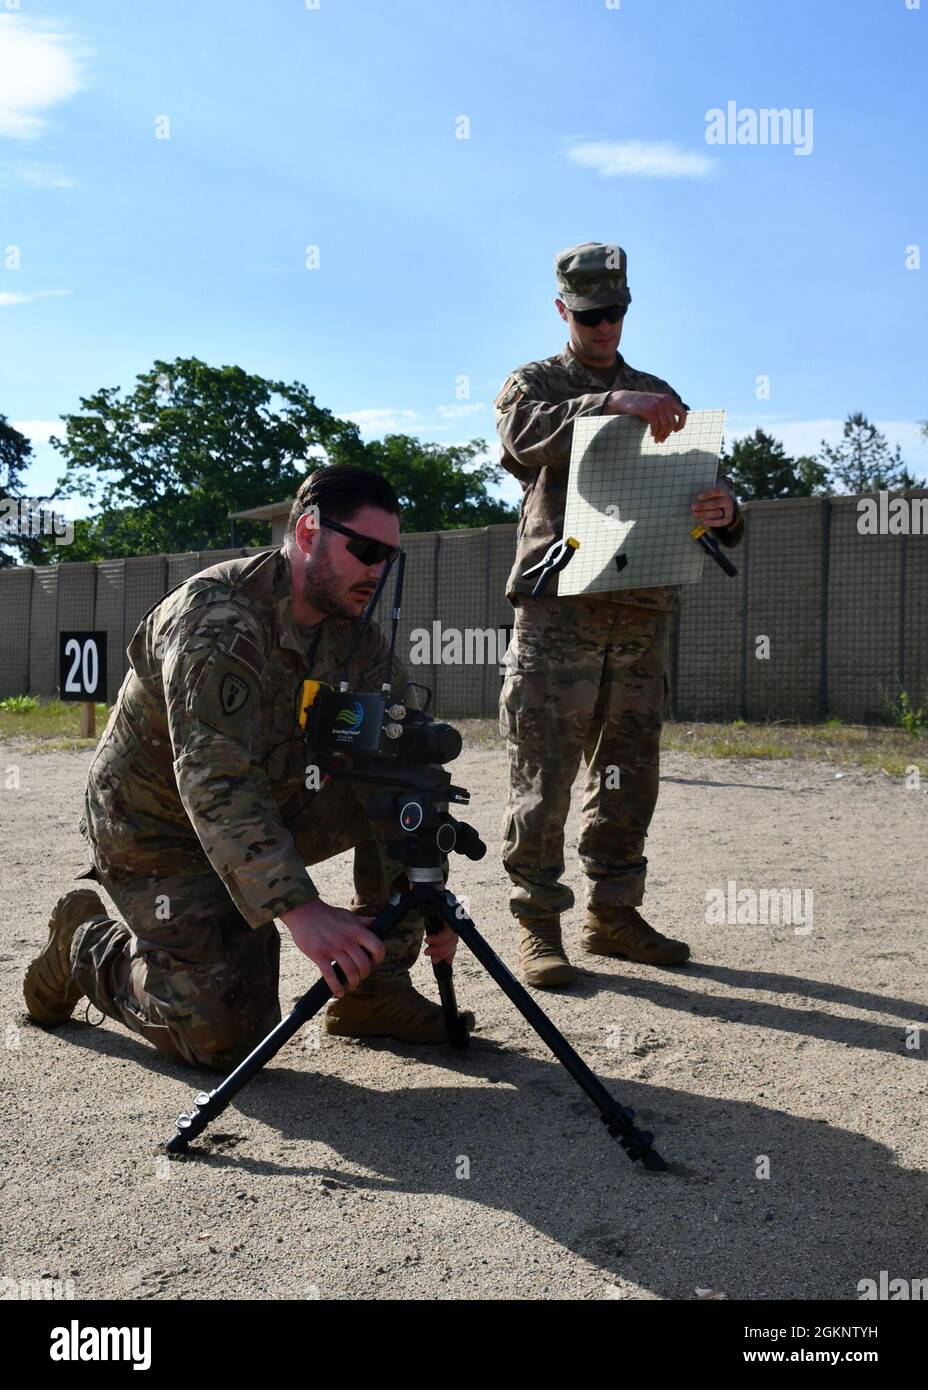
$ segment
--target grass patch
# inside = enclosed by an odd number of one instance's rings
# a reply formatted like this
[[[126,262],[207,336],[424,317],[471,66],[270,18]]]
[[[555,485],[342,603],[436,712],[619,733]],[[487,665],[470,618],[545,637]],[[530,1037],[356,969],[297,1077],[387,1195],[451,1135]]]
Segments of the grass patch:
[[[96,704],[97,738],[84,738],[80,736],[80,704],[56,700],[37,700],[33,697],[14,697],[0,701],[0,742],[20,737],[34,741],[29,751],[80,750],[94,747],[108,719],[111,707],[103,703]]]
[[[919,767],[920,776],[928,780],[928,735],[913,736],[903,729],[889,726],[848,725],[834,719],[821,724],[752,723],[738,719],[729,723],[664,723],[662,750],[686,752],[704,758],[774,760],[781,759],[818,760],[839,768],[882,770],[894,777],[903,777],[912,766]],[[495,720],[451,720],[462,732],[466,748],[488,749],[504,745]]]
[[[665,723],[661,747],[666,751],[682,751],[704,758],[773,760],[784,759],[817,760],[839,767],[879,770],[900,779],[915,765],[923,778],[928,779],[928,730],[913,734],[899,727],[848,725],[834,719],[821,724],[751,723],[739,719],[728,723]],[[94,748],[108,718],[111,706],[96,705],[97,739],[80,738],[80,706],[55,700],[39,701],[17,699],[0,701],[0,742],[15,738],[31,740],[28,751],[81,751]],[[488,750],[504,747],[495,719],[451,719],[460,730],[467,749]]]
[[[825,723],[812,725],[781,723],[752,724],[737,720],[735,724],[699,723],[667,723],[661,745],[667,750],[691,752],[697,756],[723,758],[779,758],[822,761],[838,768],[859,768],[882,771],[901,778],[912,766],[918,767],[921,776],[928,777],[928,736],[914,737],[903,729],[886,726],[846,725],[834,719]]]

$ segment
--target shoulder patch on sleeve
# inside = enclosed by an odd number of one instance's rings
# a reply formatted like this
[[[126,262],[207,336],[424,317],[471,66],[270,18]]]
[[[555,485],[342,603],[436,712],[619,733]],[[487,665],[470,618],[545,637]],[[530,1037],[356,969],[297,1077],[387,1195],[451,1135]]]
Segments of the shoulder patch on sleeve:
[[[249,684],[241,679],[236,673],[230,671],[224,675],[220,686],[220,701],[224,715],[231,715],[244,706],[251,693]]]
[[[496,409],[503,411],[513,408],[525,394],[523,385],[515,375],[509,375],[494,403]]]
[[[258,682],[253,673],[240,659],[231,657],[228,653],[213,649],[194,683],[187,691],[186,709],[196,720],[246,742],[259,719],[260,702]]]

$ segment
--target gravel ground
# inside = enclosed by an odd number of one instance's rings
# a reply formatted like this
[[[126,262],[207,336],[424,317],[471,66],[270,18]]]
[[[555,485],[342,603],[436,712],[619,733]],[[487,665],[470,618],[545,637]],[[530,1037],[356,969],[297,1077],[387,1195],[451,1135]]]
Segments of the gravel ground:
[[[193,1092],[217,1078],[170,1062],[111,1020],[93,1028],[81,1016],[52,1034],[30,1025],[23,1012],[21,975],[45,937],[49,910],[88,860],[76,825],[90,753],[31,753],[14,741],[0,751],[3,768],[19,767],[20,789],[3,784],[2,1013],[7,1062],[3,1085],[3,1297],[21,1281],[61,1280],[73,1297],[170,1300],[271,1298],[696,1299],[711,1291],[731,1299],[855,1299],[862,1278],[928,1278],[924,1241],[928,1148],[923,1063],[928,1052],[923,912],[928,896],[925,848],[926,793],[889,778],[815,763],[711,761],[668,753],[650,844],[649,919],[692,944],[693,962],[662,971],[579,954],[580,909],[565,920],[568,949],[582,969],[577,989],[535,996],[590,1065],[654,1133],[672,1171],[648,1175],[610,1140],[588,1101],[463,946],[455,966],[459,1000],[476,1011],[480,1030],[468,1052],[328,1038],[309,1025],[215,1123],[197,1157],[170,1163],[158,1151]],[[491,848],[482,863],[455,859],[451,883],[492,945],[512,968],[518,955],[496,850],[506,777],[504,753],[496,748],[470,750],[455,764],[455,777],[473,793],[472,819]],[[741,888],[797,888],[814,892],[814,927],[706,923],[706,893],[733,880]],[[281,997],[286,1008],[312,981],[312,968],[283,934]],[[348,901],[350,856],[313,870],[328,901]],[[568,829],[569,880],[580,898],[575,807]],[[416,981],[434,995],[429,969],[420,961]]]

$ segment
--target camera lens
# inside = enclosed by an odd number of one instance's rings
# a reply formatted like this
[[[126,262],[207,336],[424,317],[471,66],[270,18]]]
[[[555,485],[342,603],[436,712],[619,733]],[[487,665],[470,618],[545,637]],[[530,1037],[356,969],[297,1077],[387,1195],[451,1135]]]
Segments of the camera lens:
[[[459,731],[449,724],[424,718],[411,724],[407,721],[398,750],[401,757],[405,757],[414,762],[443,764],[454,760],[462,751],[462,739]]]
[[[449,724],[435,721],[430,722],[409,730],[408,734],[411,738],[411,756],[418,761],[443,764],[451,761],[459,755],[462,749],[462,740],[459,731]]]

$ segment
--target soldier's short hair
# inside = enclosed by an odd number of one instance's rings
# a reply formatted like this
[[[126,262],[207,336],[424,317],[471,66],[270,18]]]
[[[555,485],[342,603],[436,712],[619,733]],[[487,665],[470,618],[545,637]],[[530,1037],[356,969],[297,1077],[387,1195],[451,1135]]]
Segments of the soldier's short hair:
[[[298,519],[311,508],[318,507],[320,514],[345,523],[365,506],[372,506],[400,516],[400,502],[391,484],[380,474],[356,465],[336,464],[315,469],[301,484],[291,510],[285,534],[285,544],[292,544]]]

